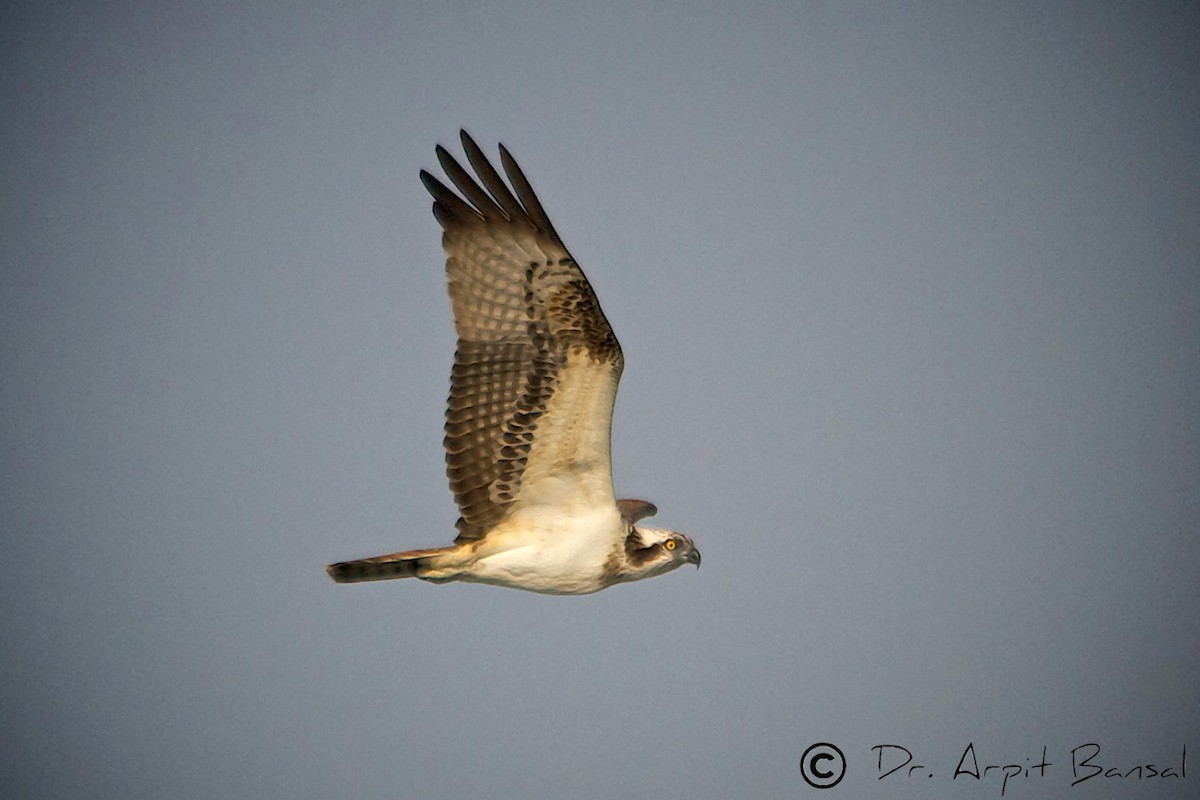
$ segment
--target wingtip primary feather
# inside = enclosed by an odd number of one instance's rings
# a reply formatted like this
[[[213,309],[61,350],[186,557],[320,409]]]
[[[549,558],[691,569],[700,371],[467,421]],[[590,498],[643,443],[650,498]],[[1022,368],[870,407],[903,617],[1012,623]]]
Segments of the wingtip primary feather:
[[[466,223],[475,222],[484,219],[480,212],[462,199],[437,178],[426,171],[421,169],[419,176],[424,186],[434,199],[433,213],[444,229],[455,223]]]
[[[501,164],[504,171],[528,217],[532,221],[536,228],[561,246],[562,242],[527,177],[515,159],[504,145],[500,143],[499,148]]]

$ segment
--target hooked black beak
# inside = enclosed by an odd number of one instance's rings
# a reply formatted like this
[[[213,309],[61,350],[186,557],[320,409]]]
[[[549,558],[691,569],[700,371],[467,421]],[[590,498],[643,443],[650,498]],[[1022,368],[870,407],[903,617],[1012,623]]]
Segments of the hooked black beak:
[[[696,568],[699,569],[701,562],[701,554],[694,546],[687,555],[686,560],[687,562],[695,564]]]

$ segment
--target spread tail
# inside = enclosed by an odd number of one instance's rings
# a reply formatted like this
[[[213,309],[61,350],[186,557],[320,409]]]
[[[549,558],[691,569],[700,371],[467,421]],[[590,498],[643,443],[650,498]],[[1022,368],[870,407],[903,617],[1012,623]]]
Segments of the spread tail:
[[[432,568],[437,567],[435,560],[437,556],[456,551],[457,547],[447,547],[399,552],[370,558],[331,564],[326,567],[326,571],[333,580],[339,583],[351,583],[415,577],[422,578]]]

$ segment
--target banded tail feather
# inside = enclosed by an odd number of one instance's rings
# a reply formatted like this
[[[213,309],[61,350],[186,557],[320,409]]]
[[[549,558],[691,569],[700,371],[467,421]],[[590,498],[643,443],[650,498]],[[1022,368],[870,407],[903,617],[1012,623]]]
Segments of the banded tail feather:
[[[460,548],[454,546],[438,548],[405,551],[369,558],[331,564],[326,567],[326,571],[333,580],[339,583],[352,583],[395,579],[411,577],[422,577],[427,569],[434,566],[431,562],[439,555],[455,552]]]

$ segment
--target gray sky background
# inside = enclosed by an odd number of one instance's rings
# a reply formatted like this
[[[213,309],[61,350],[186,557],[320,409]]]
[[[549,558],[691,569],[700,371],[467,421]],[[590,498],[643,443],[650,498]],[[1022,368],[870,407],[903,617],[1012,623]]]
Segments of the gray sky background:
[[[1184,742],[1200,755],[1200,455],[1200,3],[1049,4],[479,4],[442,1],[406,4],[85,3],[9,4],[0,12],[1,504],[3,530],[0,782],[12,798],[815,797],[799,773],[800,754],[816,740],[840,745],[850,771],[830,797],[999,797],[1000,777],[950,779],[967,743],[974,742],[980,765],[1052,761],[1044,777],[1010,781],[1005,797],[1060,797],[1071,781],[1070,749],[1096,741],[1102,766],[1177,765]],[[660,523],[694,536],[705,566],[582,598],[553,598],[475,585],[333,585],[321,569],[329,561],[450,542],[456,513],[443,474],[440,424],[454,344],[436,222],[417,176],[440,141],[457,154],[460,125],[488,150],[509,145],[593,283],[628,355],[613,434],[617,493],[656,501]],[[1200,766],[1184,781],[1090,781],[1071,796],[1195,797]],[[876,779],[871,746],[905,744],[936,777]]]

